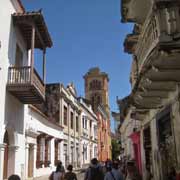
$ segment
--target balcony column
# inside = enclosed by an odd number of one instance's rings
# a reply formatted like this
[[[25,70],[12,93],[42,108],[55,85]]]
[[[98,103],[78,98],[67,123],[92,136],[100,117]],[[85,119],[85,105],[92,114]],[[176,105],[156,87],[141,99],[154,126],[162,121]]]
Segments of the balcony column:
[[[35,27],[36,26],[32,25],[32,29],[31,42],[31,83],[33,80],[32,76],[33,78],[34,64],[34,54],[35,40]]]
[[[43,81],[45,85],[46,82],[46,48],[44,48],[43,51]]]

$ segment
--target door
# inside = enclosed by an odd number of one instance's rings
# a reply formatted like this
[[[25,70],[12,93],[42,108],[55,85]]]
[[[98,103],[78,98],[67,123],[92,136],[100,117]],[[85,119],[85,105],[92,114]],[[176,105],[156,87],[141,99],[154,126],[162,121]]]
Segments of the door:
[[[22,71],[23,61],[23,54],[19,46],[17,45],[16,44],[16,49],[15,64],[16,69],[15,72],[15,82],[17,83],[21,83],[24,79],[23,75],[24,77],[24,72]]]
[[[33,170],[34,158],[33,145],[30,145],[29,148],[29,154],[28,158],[29,156],[28,161],[28,177],[33,177]]]

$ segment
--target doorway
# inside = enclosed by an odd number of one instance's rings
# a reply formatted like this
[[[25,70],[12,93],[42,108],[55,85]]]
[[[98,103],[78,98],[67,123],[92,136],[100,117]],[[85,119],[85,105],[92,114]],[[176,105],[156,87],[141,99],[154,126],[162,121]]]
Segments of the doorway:
[[[29,152],[28,159],[28,176],[29,178],[33,177],[33,169],[34,165],[33,167],[34,163],[34,155],[33,146],[35,146],[31,144],[29,145],[29,149],[28,154]]]

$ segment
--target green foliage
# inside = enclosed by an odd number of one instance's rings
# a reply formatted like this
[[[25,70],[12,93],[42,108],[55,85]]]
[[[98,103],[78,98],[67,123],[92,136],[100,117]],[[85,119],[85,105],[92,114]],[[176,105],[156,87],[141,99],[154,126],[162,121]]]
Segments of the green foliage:
[[[119,140],[115,139],[112,139],[111,143],[112,147],[112,159],[117,159],[120,154],[120,145]]]

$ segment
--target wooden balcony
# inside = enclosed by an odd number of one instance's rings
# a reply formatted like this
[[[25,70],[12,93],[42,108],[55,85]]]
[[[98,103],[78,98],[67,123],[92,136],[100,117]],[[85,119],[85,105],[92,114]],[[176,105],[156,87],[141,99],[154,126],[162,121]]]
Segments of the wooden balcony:
[[[7,89],[9,92],[23,103],[26,104],[39,104],[43,102],[45,98],[45,86],[43,82],[38,74],[35,69],[33,69],[29,66],[26,66],[22,67],[9,67],[8,78]]]
[[[169,6],[165,6],[160,9],[157,10],[152,12],[146,19],[145,23],[143,24],[141,33],[139,36],[138,42],[136,46],[135,54],[138,61],[138,69],[140,73],[146,64],[152,63],[151,62],[151,61],[155,56],[153,58],[153,54],[154,55],[161,52],[161,51],[165,51],[170,52],[171,50],[175,50],[180,48],[180,20],[179,15],[178,13],[180,8],[177,6],[173,4],[169,4]]]

